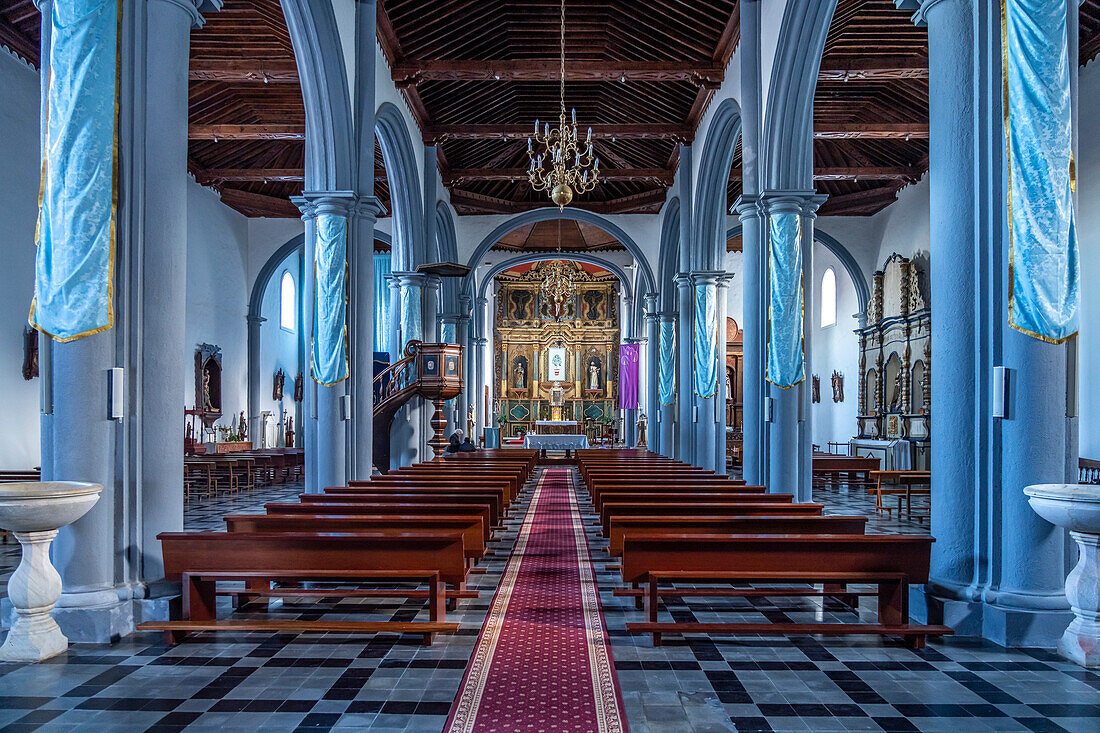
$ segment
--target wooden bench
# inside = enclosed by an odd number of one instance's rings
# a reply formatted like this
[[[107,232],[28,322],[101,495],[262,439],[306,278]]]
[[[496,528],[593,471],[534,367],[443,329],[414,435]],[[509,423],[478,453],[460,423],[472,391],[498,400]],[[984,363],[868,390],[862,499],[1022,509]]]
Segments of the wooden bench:
[[[732,502],[723,500],[706,502],[690,501],[605,503],[601,506],[600,517],[600,525],[605,538],[610,531],[610,519],[614,516],[652,516],[692,514],[711,517],[734,516],[801,515],[806,516],[821,515],[824,507],[818,503],[780,503],[768,501],[746,502]]]
[[[486,530],[484,535],[486,543],[492,539],[493,516],[490,507],[484,504],[464,503],[395,503],[354,501],[346,503],[325,503],[321,508],[315,503],[284,503],[276,502],[265,504],[264,509],[270,515],[313,515],[336,516],[402,516],[409,515],[432,516],[436,515],[445,516],[451,515],[478,516]]]
[[[363,491],[396,490],[410,488],[418,490],[451,489],[482,490],[499,490],[505,505],[512,503],[518,496],[518,491],[511,482],[495,477],[484,477],[468,472],[462,475],[442,476],[427,475],[423,476],[386,476],[368,482],[360,481],[350,481],[347,487],[330,487],[336,490],[346,489]]]
[[[517,473],[478,468],[455,469],[449,468],[445,470],[431,471],[420,469],[413,469],[398,471],[392,471],[383,477],[377,477],[369,481],[349,481],[348,485],[357,488],[377,485],[442,484],[472,484],[480,486],[486,484],[505,484],[507,488],[506,497],[509,503],[517,499],[525,483]]]
[[[695,515],[671,516],[628,516],[618,515],[611,518],[610,523],[608,552],[613,558],[622,556],[624,538],[640,534],[772,534],[864,534],[867,517],[861,516],[781,515],[706,517]]]
[[[343,633],[409,632],[422,634],[424,643],[431,643],[436,633],[457,631],[458,624],[445,622],[446,584],[460,591],[465,590],[467,567],[462,533],[362,533],[326,534],[296,532],[265,534],[252,533],[181,532],[157,535],[162,544],[166,579],[183,582],[183,619],[166,622],[149,622],[138,625],[139,630],[163,630],[169,643],[180,641],[187,632],[213,630],[339,631]],[[391,582],[412,580],[428,586],[429,622],[403,623],[381,622],[322,622],[306,620],[218,620],[216,613],[217,581],[246,581],[246,596],[293,594],[304,589],[288,589],[284,592],[271,587],[271,582]],[[354,594],[353,590],[326,589],[326,597]]]
[[[763,487],[724,486],[711,484],[697,485],[693,484],[687,485],[670,484],[665,486],[635,485],[637,486],[617,485],[609,487],[604,486],[590,494],[594,509],[598,511],[603,501],[624,501],[620,496],[630,496],[660,499],[693,496],[718,497],[730,496],[739,497],[765,497],[769,496]]]
[[[335,515],[318,513],[314,514],[255,514],[227,515],[223,517],[228,532],[265,533],[298,532],[350,533],[392,530],[404,532],[456,532],[462,534],[466,557],[472,561],[485,557],[489,531],[480,515]]]
[[[489,508],[493,528],[499,527],[504,517],[503,504],[498,493],[487,493],[459,492],[440,494],[429,492],[382,492],[350,491],[345,493],[300,494],[299,499],[304,504],[324,505],[357,503],[370,504],[390,503],[395,504],[480,504]]]
[[[931,471],[872,471],[869,476],[875,484],[868,488],[868,493],[875,495],[875,507],[877,511],[884,511],[892,517],[892,509],[883,505],[883,497],[889,495],[897,495],[899,519],[901,517],[902,505],[904,500],[907,515],[912,519],[912,496],[931,496]],[[917,515],[918,520],[923,521],[924,515]]]
[[[812,475],[828,483],[837,484],[840,474],[845,474],[849,484],[855,484],[857,475],[861,477],[864,482],[869,482],[870,471],[880,470],[880,459],[873,457],[849,456],[838,456],[827,454],[817,454],[812,457]]]
[[[660,645],[662,633],[741,634],[872,634],[898,636],[915,649],[922,647],[927,636],[953,633],[948,626],[909,624],[908,585],[927,582],[932,538],[918,535],[743,535],[639,534],[624,539],[622,570],[624,582],[646,584],[647,622],[626,624],[628,632],[653,634],[654,645]],[[667,623],[657,622],[661,582],[751,583],[764,582],[845,584],[854,583],[877,585],[878,622],[874,624],[858,623]]]

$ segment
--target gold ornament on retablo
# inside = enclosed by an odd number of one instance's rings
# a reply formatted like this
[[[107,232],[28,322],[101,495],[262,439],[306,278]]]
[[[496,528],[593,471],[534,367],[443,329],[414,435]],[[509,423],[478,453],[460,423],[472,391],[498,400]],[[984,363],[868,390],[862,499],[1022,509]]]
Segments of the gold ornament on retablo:
[[[552,191],[551,197],[554,203],[558,205],[560,209],[569,204],[573,197],[573,189],[567,184],[563,183],[555,186]]]

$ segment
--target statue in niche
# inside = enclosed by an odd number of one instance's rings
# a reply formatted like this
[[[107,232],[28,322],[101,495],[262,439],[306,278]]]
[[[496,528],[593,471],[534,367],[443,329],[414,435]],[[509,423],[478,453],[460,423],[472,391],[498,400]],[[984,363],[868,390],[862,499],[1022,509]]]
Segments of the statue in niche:
[[[587,372],[587,389],[593,391],[598,391],[601,387],[601,381],[600,377],[601,365],[598,357],[593,357],[588,361]]]
[[[215,409],[212,401],[211,388],[211,375],[209,372],[204,370],[202,374],[202,405],[204,411],[211,411]]]
[[[287,417],[285,432],[285,446],[289,448],[294,447],[294,440],[295,436],[294,425],[294,418],[292,415]]]
[[[811,402],[816,404],[821,402],[820,393],[820,379],[818,375],[812,375],[811,382]]]
[[[513,388],[522,390],[527,388],[527,381],[528,377],[526,356],[517,356],[513,363]]]
[[[294,384],[294,402],[302,402],[304,398],[304,379],[302,374],[300,374],[295,377]]]
[[[239,412],[239,431],[240,439],[243,441],[247,440],[248,434],[248,426],[244,411]]]
[[[890,406],[889,410],[892,412],[899,412],[902,408],[902,372],[899,370],[895,377]]]
[[[281,368],[274,374],[273,381],[273,386],[272,399],[275,401],[280,401],[283,399],[285,378],[285,373]]]
[[[838,371],[834,371],[831,379],[831,383],[834,403],[840,403],[844,401],[844,390],[843,386],[844,380],[843,374],[839,373]]]
[[[531,293],[525,290],[514,290],[512,293],[513,318],[517,320],[528,320],[530,317],[528,313],[528,308],[531,298]]]

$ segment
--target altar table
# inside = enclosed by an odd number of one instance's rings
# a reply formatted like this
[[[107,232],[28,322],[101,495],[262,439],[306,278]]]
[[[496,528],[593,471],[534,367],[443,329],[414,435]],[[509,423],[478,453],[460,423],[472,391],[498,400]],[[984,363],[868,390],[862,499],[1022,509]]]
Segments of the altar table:
[[[528,433],[524,439],[524,448],[541,450],[570,451],[589,448],[588,436],[581,434],[553,434],[549,435]]]
[[[578,421],[554,420],[540,420],[535,422],[535,432],[540,435],[544,436],[553,435],[574,435],[580,432]]]

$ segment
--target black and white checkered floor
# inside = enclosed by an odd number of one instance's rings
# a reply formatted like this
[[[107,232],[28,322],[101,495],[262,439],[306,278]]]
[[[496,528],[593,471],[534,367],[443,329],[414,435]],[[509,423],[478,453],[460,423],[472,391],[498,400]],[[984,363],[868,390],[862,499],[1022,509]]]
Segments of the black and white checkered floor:
[[[933,641],[921,652],[879,638],[761,637],[671,638],[655,649],[646,638],[625,633],[625,622],[641,618],[630,600],[611,596],[617,576],[604,570],[603,540],[592,534],[590,543],[630,726],[633,732],[788,731],[1100,731],[1100,675],[1074,666],[1045,651],[1006,650],[988,643]],[[464,602],[454,618],[462,624],[460,634],[442,637],[431,647],[385,635],[368,638],[326,634],[205,634],[168,649],[157,634],[135,634],[112,646],[75,645],[66,655],[37,666],[0,664],[0,726],[4,730],[289,730],[366,729],[382,731],[441,731],[526,508],[524,502],[473,586],[483,591],[480,600]],[[803,599],[669,599],[666,618],[708,620],[718,611],[728,620],[852,620],[853,613],[834,603]],[[187,528],[220,528],[224,513],[261,510],[264,502],[295,496],[301,487],[290,486],[188,506]],[[424,611],[422,602],[326,601],[304,605],[272,605],[272,612],[313,615],[326,610],[338,618],[368,612],[406,620]],[[854,493],[843,508],[829,507],[830,513],[850,513],[862,497]],[[910,531],[927,531],[914,521]]]

